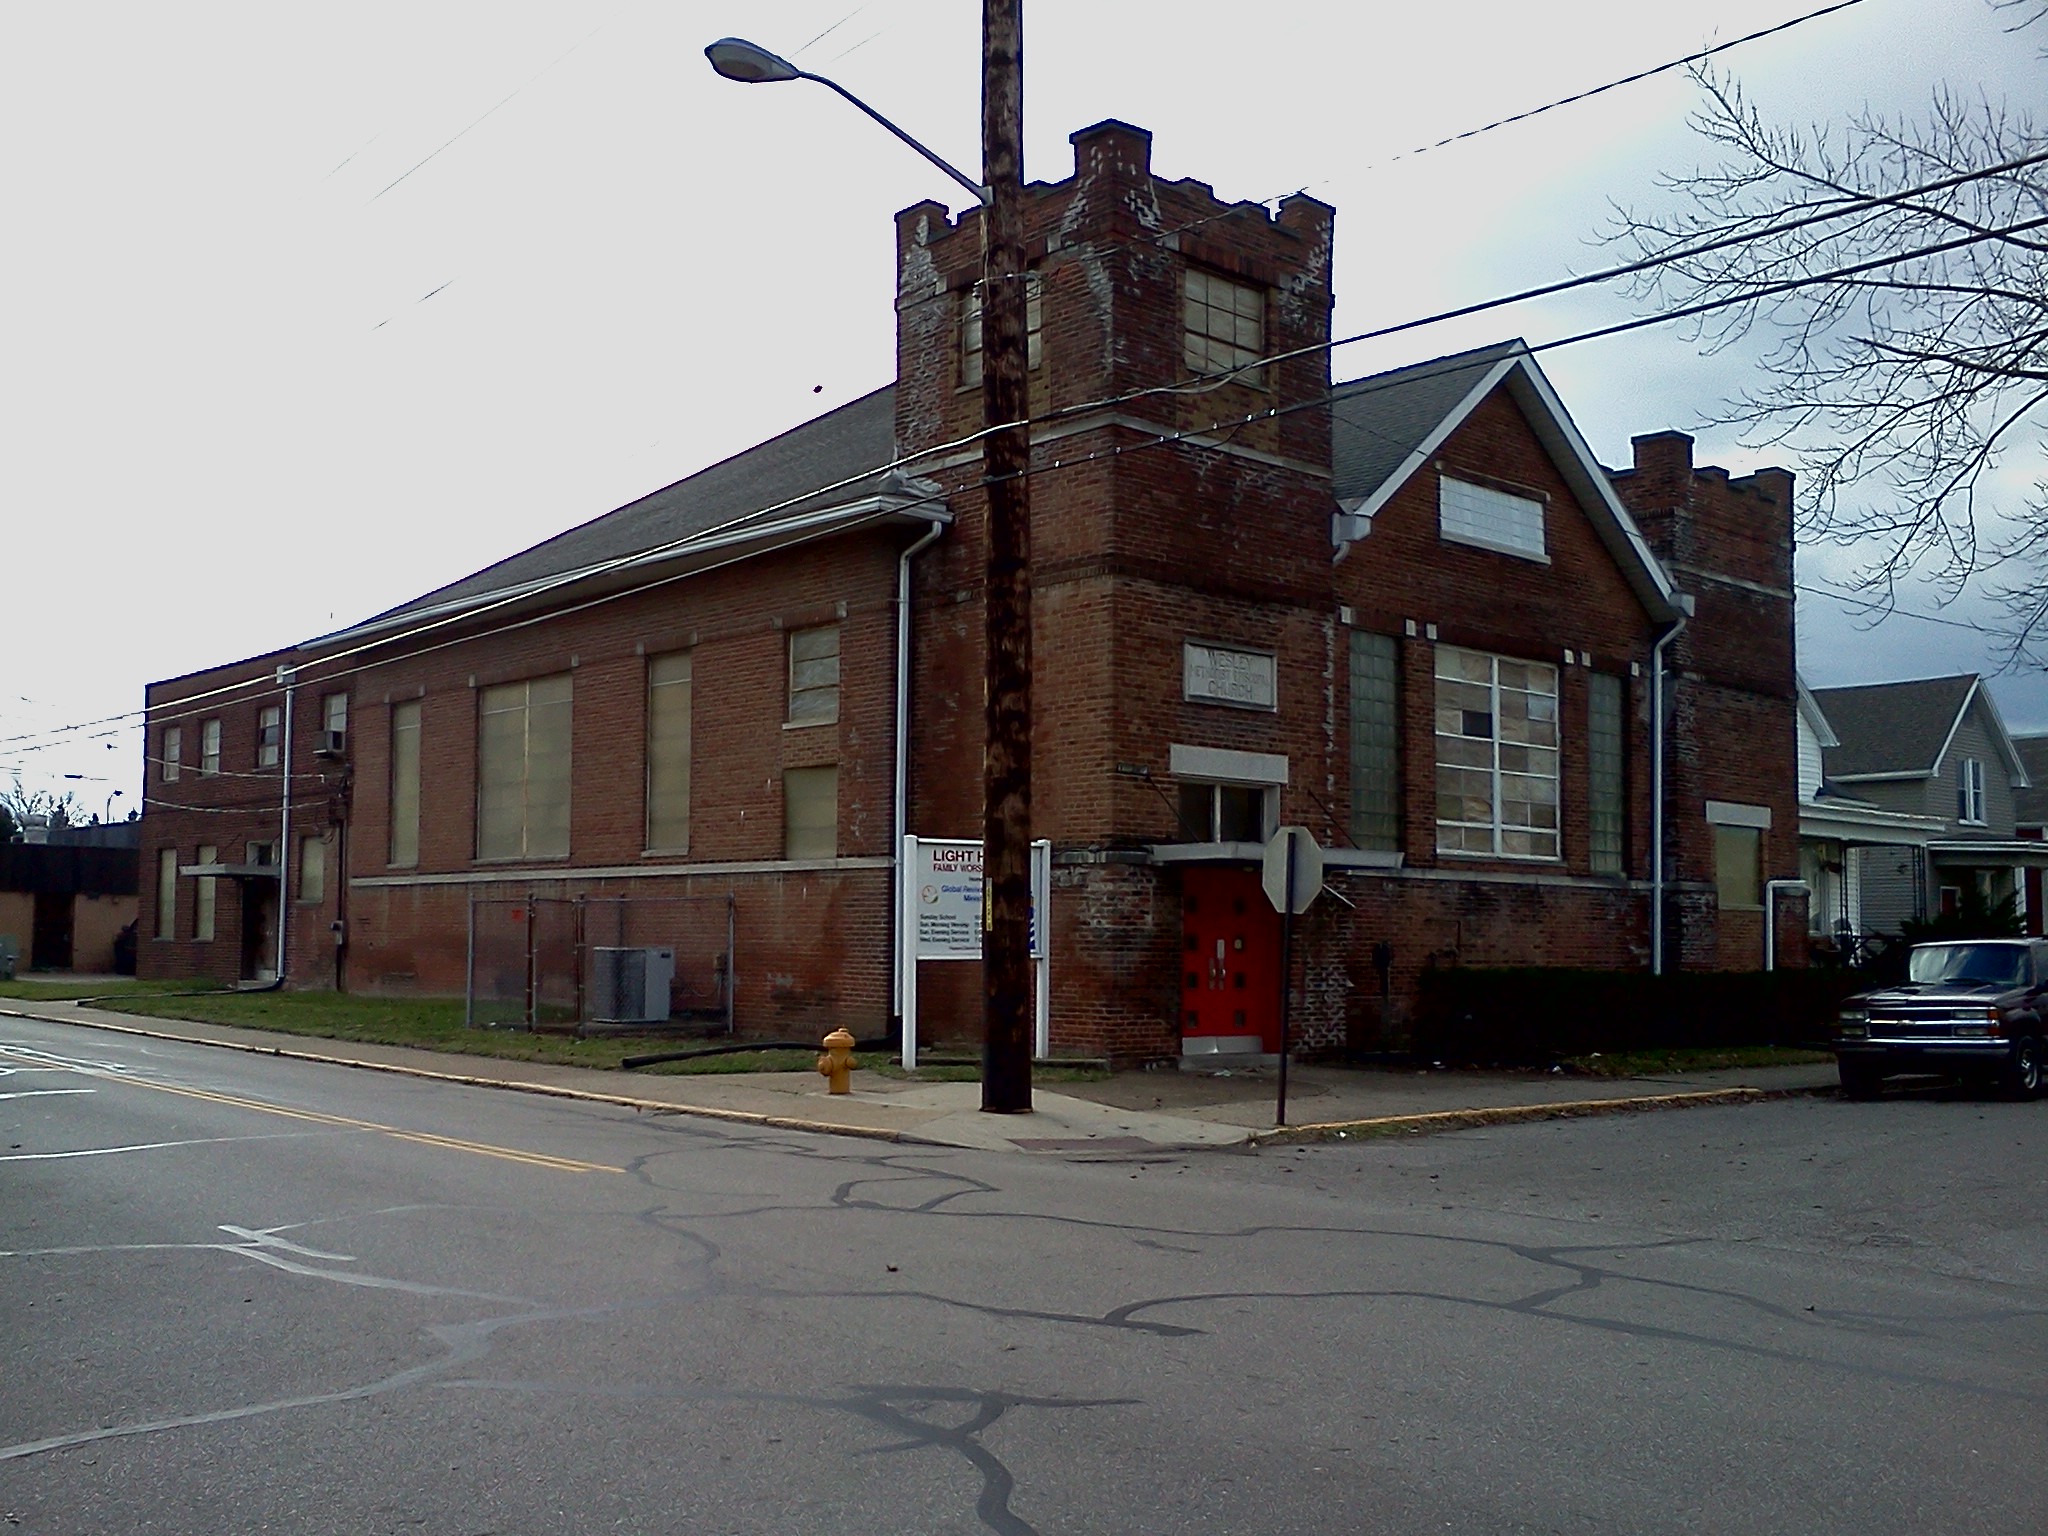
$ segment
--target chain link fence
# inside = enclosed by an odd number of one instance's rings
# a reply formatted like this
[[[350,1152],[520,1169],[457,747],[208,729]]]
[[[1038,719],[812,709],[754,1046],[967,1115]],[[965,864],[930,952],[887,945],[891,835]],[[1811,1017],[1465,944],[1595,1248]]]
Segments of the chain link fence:
[[[472,1027],[522,1028],[592,1034],[625,1032],[731,1034],[734,1028],[735,900],[729,895],[684,897],[492,897],[470,903],[465,1020]]]

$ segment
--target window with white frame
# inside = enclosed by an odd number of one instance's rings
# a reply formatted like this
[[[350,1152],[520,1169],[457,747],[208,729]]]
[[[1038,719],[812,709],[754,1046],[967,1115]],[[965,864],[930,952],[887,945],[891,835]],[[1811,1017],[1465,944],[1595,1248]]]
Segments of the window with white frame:
[[[1271,786],[1234,783],[1190,781],[1183,780],[1179,788],[1179,814],[1183,836],[1194,842],[1263,843],[1273,832],[1272,806],[1277,794]]]
[[[218,717],[202,721],[201,728],[199,769],[201,776],[213,776],[219,774],[221,763],[222,723]]]
[[[481,859],[564,857],[570,852],[571,676],[565,673],[482,689],[479,696],[477,857]]]
[[[690,827],[692,692],[693,666],[691,653],[683,652],[651,658],[647,661],[646,754],[647,793],[645,846],[649,851],[688,852]]]
[[[789,641],[788,723],[794,725],[825,724],[838,720],[840,671],[840,630],[837,624],[791,631]]]
[[[168,783],[177,781],[180,777],[182,752],[182,728],[175,726],[164,728],[161,736],[160,759],[162,781]]]
[[[1240,282],[1191,266],[1185,272],[1184,360],[1190,371],[1205,375],[1227,373],[1256,364],[1264,351],[1263,325],[1266,295],[1264,288]]]
[[[1553,859],[1560,856],[1558,674],[1556,667],[1442,645],[1436,651],[1437,848],[1439,852]]]
[[[1971,758],[1962,760],[1959,765],[1958,790],[1958,820],[1966,824],[1981,825],[1986,822],[1984,763],[1980,760]]]
[[[258,768],[277,767],[280,762],[282,734],[280,706],[263,706],[258,713],[255,762]]]
[[[964,302],[962,328],[962,387],[978,386],[982,380],[983,332],[983,285],[978,280],[969,291]],[[1040,366],[1042,355],[1042,287],[1039,273],[1026,273],[1027,339],[1027,367],[1034,369]]]
[[[1461,543],[1531,559],[1547,559],[1543,500],[1444,475],[1440,476],[1440,536],[1447,541]]]
[[[324,695],[322,702],[322,732],[331,737],[345,735],[347,730],[349,698],[346,693]]]

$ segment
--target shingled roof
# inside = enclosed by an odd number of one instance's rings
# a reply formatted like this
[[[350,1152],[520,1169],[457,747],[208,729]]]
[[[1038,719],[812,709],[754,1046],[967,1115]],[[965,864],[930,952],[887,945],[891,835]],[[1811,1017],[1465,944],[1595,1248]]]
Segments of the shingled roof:
[[[2014,790],[2015,823],[2019,826],[2035,826],[2048,825],[2048,735],[2014,738],[2014,744],[2033,787]]]
[[[1827,777],[1839,780],[1874,774],[1932,774],[1960,714],[1980,680],[1974,673],[1947,677],[1813,690],[1841,744],[1825,754]]]
[[[1385,485],[1427,441],[1497,364],[1526,350],[1518,339],[1400,368],[1334,386],[1331,423],[1335,494],[1341,503],[1365,499]]]

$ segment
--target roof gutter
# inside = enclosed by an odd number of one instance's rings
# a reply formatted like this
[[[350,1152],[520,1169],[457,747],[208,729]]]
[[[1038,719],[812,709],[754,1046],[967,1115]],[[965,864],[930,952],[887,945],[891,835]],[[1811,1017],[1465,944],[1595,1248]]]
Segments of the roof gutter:
[[[1682,612],[1653,644],[1651,655],[1651,775],[1651,927],[1650,936],[1651,974],[1662,975],[1665,969],[1666,814],[1666,768],[1667,746],[1666,705],[1664,683],[1666,649],[1684,628],[1688,618]],[[1678,595],[1682,605],[1686,602],[1683,594]]]
[[[896,1039],[902,1039],[905,968],[908,946],[898,928],[902,923],[904,884],[908,876],[903,852],[908,831],[908,760],[910,733],[911,597],[911,561],[940,537],[947,522],[934,516],[926,533],[906,547],[899,558],[896,599],[897,605],[894,753],[891,928],[894,935],[892,973],[892,1013],[896,1022]]]

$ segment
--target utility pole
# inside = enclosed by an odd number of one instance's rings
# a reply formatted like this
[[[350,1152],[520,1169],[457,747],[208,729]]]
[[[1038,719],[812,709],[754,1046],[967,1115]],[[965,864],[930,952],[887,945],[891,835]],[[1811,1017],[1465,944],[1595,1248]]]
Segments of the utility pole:
[[[1031,625],[1029,567],[1028,317],[1022,220],[1022,0],[983,0],[983,40],[984,270],[982,305],[984,425],[991,429],[983,442],[987,561],[984,595],[986,655],[983,872],[987,906],[983,941],[984,1021],[982,1110],[1020,1114],[1032,1109],[1029,927],[1031,894]]]

